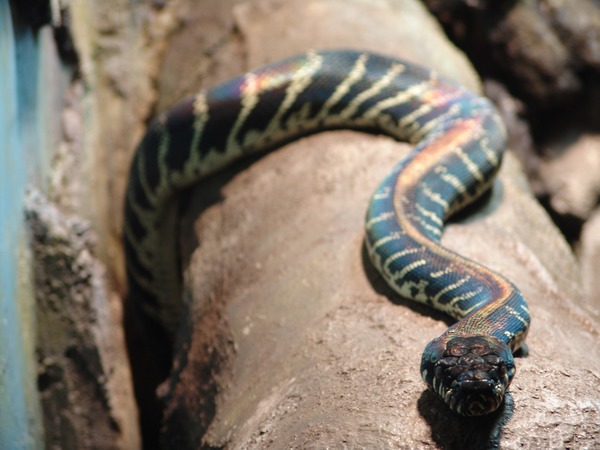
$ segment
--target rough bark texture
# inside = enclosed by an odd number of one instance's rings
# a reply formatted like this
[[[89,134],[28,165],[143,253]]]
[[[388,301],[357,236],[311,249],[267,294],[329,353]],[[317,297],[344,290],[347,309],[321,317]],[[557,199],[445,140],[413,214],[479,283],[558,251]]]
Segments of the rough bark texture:
[[[383,138],[347,132],[331,132],[293,143],[252,164],[223,174],[196,190],[187,221],[204,212],[192,232],[183,233],[184,248],[190,253],[197,238],[201,247],[186,260],[186,279],[191,301],[173,374],[160,390],[167,406],[162,441],[173,448],[220,447],[234,448],[419,447],[465,448],[498,445],[504,448],[567,446],[593,446],[600,437],[600,402],[597,387],[600,380],[599,323],[581,297],[576,265],[569,248],[528,191],[517,162],[508,154],[492,195],[478,212],[447,228],[442,243],[503,273],[524,291],[534,320],[528,340],[530,356],[517,359],[518,371],[505,408],[498,414],[478,420],[455,417],[422,384],[417,370],[423,345],[444,331],[449,321],[438,313],[398,298],[384,284],[363,255],[363,220],[369,196],[390,167],[408,151],[408,147]],[[218,48],[243,58],[242,69],[311,48],[358,47],[401,56],[431,67],[470,86],[477,87],[473,72],[415,0],[379,2],[322,0],[262,1],[213,10],[226,25]],[[199,84],[239,73],[240,61],[232,59],[230,69],[214,67],[198,76]],[[205,14],[188,26],[202,29]],[[196,45],[179,35],[180,45]],[[211,57],[206,46],[196,53]]]
[[[135,449],[141,446],[130,371],[126,354],[122,324],[120,298],[106,289],[107,277],[105,269],[92,253],[96,241],[87,223],[78,218],[65,216],[53,205],[46,202],[40,194],[31,192],[27,204],[27,221],[30,233],[36,298],[38,385],[43,414],[45,449]]]
[[[74,189],[72,198],[68,199],[73,212],[89,220],[100,241],[96,249],[99,259],[109,267],[114,287],[123,295],[126,291],[121,235],[123,200],[131,158],[144,132],[156,101],[155,78],[158,71],[159,57],[170,32],[175,25],[173,16],[167,11],[160,12],[144,2],[132,2],[128,0],[106,0],[91,2],[73,2],[67,10],[72,18],[72,31],[79,60],[80,79],[75,79],[74,84],[82,82],[78,107],[80,111],[81,129],[77,144],[81,147],[76,164],[67,166]]]

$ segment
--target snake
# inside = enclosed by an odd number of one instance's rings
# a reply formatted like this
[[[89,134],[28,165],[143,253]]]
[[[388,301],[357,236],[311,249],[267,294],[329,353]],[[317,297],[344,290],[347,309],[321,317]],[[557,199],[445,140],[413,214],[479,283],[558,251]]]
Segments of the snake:
[[[527,303],[518,288],[503,276],[441,245],[440,238],[449,219],[492,188],[506,147],[507,132],[500,115],[489,100],[432,71],[406,61],[374,53],[349,50],[312,51],[275,62],[187,98],[152,121],[133,156],[125,198],[123,235],[129,295],[147,319],[159,325],[172,340],[185,307],[178,267],[175,235],[177,200],[185,190],[243,157],[273,150],[302,137],[326,130],[347,129],[383,135],[413,145],[410,153],[399,161],[375,190],[368,205],[365,222],[365,248],[373,265],[392,289],[401,297],[423,303],[456,319],[446,331],[424,346],[419,375],[453,412],[465,416],[481,416],[499,409],[516,371],[513,353],[523,345],[531,321]]]

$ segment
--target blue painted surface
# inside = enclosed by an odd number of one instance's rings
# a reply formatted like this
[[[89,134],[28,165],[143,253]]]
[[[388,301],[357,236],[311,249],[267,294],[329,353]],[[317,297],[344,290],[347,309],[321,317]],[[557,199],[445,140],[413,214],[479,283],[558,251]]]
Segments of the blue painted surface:
[[[36,156],[27,151],[35,145],[35,117],[37,93],[37,63],[39,56],[34,35],[25,33],[15,37],[8,0],[0,0],[0,450],[41,448],[39,405],[37,396],[35,367],[32,349],[33,321],[30,314],[32,302],[24,275],[27,271],[23,261],[25,242],[23,219],[23,195],[31,168],[37,166]]]

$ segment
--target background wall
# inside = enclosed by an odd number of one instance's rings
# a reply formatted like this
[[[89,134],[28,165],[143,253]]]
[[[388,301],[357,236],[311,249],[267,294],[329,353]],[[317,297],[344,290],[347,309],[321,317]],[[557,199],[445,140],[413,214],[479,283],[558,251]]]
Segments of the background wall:
[[[45,45],[46,38],[19,19],[12,19],[9,0],[0,0],[0,231],[0,345],[0,448],[38,448],[41,443],[40,409],[36,386],[36,369],[33,356],[34,328],[33,299],[30,281],[30,266],[26,248],[24,218],[22,213],[25,189],[28,182],[43,189],[48,158],[47,147],[39,144],[45,141],[45,123],[39,120],[43,98],[40,74],[47,62],[42,59],[41,47]]]

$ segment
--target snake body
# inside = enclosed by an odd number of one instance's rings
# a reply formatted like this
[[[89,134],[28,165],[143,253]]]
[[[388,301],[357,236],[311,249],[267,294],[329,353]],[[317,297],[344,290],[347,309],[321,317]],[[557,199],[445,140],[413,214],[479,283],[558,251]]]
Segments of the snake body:
[[[174,240],[173,201],[182,190],[244,156],[273,149],[295,139],[324,130],[345,128],[383,134],[414,144],[414,150],[396,166],[376,190],[370,202],[366,218],[366,245],[371,261],[391,287],[403,297],[425,303],[456,318],[457,322],[424,348],[420,376],[455,412],[465,415],[483,415],[498,408],[516,370],[512,354],[524,341],[530,321],[527,305],[519,290],[502,276],[439,245],[446,219],[489,189],[501,162],[507,133],[491,102],[425,69],[398,60],[374,54],[349,51],[325,51],[289,58],[246,74],[186,100],[153,122],[139,147],[132,164],[126,198],[124,237],[130,295],[139,303],[144,313],[174,335],[182,308]]]

